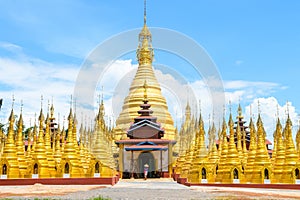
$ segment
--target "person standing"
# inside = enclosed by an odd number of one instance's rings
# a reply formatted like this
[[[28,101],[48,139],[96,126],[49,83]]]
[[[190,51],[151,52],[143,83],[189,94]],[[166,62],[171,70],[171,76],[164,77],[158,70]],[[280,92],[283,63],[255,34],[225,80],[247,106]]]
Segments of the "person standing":
[[[144,180],[147,180],[147,176],[149,168],[149,165],[146,163],[144,166]]]

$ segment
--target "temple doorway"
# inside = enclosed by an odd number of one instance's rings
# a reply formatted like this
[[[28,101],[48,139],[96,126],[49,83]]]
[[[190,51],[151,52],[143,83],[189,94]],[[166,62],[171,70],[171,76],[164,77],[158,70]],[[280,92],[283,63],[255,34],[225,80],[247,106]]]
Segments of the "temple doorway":
[[[7,175],[7,165],[5,163],[2,168],[2,175]]]
[[[35,162],[33,170],[33,174],[38,174],[38,164],[36,163]]]
[[[264,179],[270,179],[269,176],[269,171],[270,170],[266,169],[264,171]]]
[[[234,179],[239,179],[239,174],[237,169],[235,168],[233,172],[233,175]]]
[[[202,168],[202,179],[207,179],[206,176],[206,169],[204,168]]]
[[[138,160],[138,166],[139,172],[138,176],[139,178],[143,178],[144,176],[144,165],[147,164],[149,165],[148,173],[147,177],[150,178],[155,178],[157,177],[157,173],[155,167],[155,160],[153,154],[150,152],[143,152],[139,155]]]
[[[296,179],[300,179],[300,175],[299,170],[297,167],[295,170],[295,175]]]

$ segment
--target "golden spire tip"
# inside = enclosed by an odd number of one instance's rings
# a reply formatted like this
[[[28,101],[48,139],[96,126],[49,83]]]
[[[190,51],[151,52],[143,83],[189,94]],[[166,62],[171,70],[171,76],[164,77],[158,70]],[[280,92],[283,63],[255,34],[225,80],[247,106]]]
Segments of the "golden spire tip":
[[[14,95],[13,93],[12,98],[12,108],[13,110],[15,100]]]
[[[146,25],[146,0],[144,0],[144,25]]]
[[[23,107],[23,100],[21,100],[21,113],[22,115]]]

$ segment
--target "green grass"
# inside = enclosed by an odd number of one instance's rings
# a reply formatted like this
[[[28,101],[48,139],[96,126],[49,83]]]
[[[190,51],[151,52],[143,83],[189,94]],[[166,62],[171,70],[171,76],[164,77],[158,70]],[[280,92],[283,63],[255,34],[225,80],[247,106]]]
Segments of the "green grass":
[[[98,197],[96,197],[89,200],[111,200],[111,198],[105,198],[101,196]]]

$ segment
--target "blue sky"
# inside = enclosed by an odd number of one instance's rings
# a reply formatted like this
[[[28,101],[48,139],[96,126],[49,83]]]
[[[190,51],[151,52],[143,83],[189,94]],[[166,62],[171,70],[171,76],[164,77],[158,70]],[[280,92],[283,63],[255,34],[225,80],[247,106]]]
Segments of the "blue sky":
[[[300,62],[300,17],[299,12],[300,2],[289,0],[284,2],[277,0],[246,0],[242,1],[236,0],[223,1],[219,0],[205,1],[152,1],[147,2],[147,22],[149,27],[161,27],[175,30],[189,36],[205,48],[216,64],[223,79],[228,82],[243,81],[247,83],[244,88],[235,87],[228,87],[227,91],[233,93],[237,90],[251,91],[251,98],[246,98],[245,94],[240,96],[242,107],[247,107],[257,99],[274,97],[283,108],[286,101],[290,101],[296,114],[300,112],[300,90],[299,86]],[[84,59],[97,45],[113,35],[134,28],[141,28],[143,21],[143,0],[132,0],[128,1],[66,0],[62,1],[58,0],[44,1],[33,0],[21,1],[0,0],[0,57],[3,61],[1,70],[9,70],[7,63],[13,61],[21,65],[25,63],[30,69],[39,71],[45,68],[44,72],[36,73],[41,78],[34,83],[39,84],[47,83],[47,73],[60,73],[59,70],[63,70],[66,75],[57,74],[49,81],[66,83],[69,89],[72,88],[72,79],[66,80],[64,76],[74,77]],[[13,83],[0,79],[0,94],[7,98],[8,94],[14,93],[17,99],[27,97],[21,95],[21,88],[26,86],[28,79],[16,78],[13,72],[7,74],[12,81],[19,80]],[[166,55],[157,51],[156,56],[157,62],[168,64],[184,75],[185,62],[174,59],[170,59],[170,55]],[[134,54],[128,54],[125,58],[131,58],[135,64]],[[44,93],[46,86],[35,90]],[[62,101],[67,102],[68,97],[62,98],[57,97]],[[256,94],[255,90],[262,89],[262,93]],[[37,99],[34,105],[39,105]],[[50,92],[48,97],[55,94]],[[189,75],[185,74],[187,80]],[[253,87],[257,83],[261,83]]]

